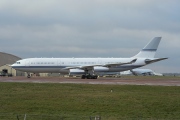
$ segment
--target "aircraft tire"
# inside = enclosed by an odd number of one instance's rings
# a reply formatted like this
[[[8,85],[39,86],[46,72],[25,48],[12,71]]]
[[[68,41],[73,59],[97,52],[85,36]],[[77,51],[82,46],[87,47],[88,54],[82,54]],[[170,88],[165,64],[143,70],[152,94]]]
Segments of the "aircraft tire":
[[[82,75],[81,78],[81,79],[85,79],[86,77],[86,75]]]

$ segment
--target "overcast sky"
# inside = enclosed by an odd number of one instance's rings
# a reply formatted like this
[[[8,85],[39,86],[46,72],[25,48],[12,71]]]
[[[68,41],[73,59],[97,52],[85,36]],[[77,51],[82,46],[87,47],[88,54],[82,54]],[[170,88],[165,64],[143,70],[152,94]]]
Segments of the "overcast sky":
[[[156,57],[169,57],[169,59],[145,67],[156,71],[157,72],[180,72],[180,1],[178,0],[0,0],[0,51],[16,55],[22,58],[39,57],[130,57],[136,55],[154,36],[163,36],[157,52]]]

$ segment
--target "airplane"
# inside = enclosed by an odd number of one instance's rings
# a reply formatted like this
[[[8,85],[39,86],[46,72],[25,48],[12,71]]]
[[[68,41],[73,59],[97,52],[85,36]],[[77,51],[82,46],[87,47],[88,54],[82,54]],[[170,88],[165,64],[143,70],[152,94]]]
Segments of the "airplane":
[[[150,69],[141,69],[135,68],[137,69],[134,69],[126,71],[120,72],[120,75],[133,75],[137,76],[139,75],[148,76],[146,75],[151,76],[153,76],[151,75],[156,76],[163,76],[163,74],[157,73]]]
[[[161,37],[154,37],[139,53],[132,57],[128,58],[29,58],[20,60],[11,65],[14,69],[21,71],[27,72],[28,73],[27,77],[29,78],[30,77],[30,73],[50,73],[71,74],[82,74],[81,78],[84,79],[97,79],[98,75],[98,73],[104,72],[108,73],[109,72],[119,72],[129,70],[133,70],[131,69],[137,68],[156,62],[167,59],[169,58],[156,58],[154,57],[161,39]]]

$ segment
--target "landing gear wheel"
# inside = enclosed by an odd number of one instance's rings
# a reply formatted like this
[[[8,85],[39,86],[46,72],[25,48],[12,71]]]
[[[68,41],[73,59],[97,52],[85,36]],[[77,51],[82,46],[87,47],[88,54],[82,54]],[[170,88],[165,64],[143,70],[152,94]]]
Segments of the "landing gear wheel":
[[[31,77],[29,73],[27,74],[27,78],[30,78]]]
[[[30,75],[28,75],[27,78],[30,78]]]
[[[81,79],[85,79],[86,77],[86,75],[82,75],[81,78]]]
[[[92,70],[92,74],[89,73],[87,68],[85,71],[85,74],[81,76],[81,79],[97,79],[98,76],[94,74],[94,70]]]
[[[95,75],[94,74],[93,79],[97,79],[97,77],[99,76]]]
[[[82,74],[81,79],[87,79],[85,78],[90,79],[97,79],[98,76],[96,75],[86,74],[88,75],[83,75]]]
[[[89,73],[86,77],[88,78],[86,79],[92,79],[92,77]]]

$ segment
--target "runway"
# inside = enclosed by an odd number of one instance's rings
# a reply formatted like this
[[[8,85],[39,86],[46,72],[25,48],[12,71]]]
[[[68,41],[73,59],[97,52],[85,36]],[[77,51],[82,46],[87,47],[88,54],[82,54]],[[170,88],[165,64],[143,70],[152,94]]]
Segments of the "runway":
[[[97,79],[83,79],[72,77],[36,77],[29,78],[23,77],[0,77],[0,82],[17,82],[22,83],[20,82],[35,83],[64,83],[81,84],[104,84],[121,85],[147,85],[164,86],[180,86],[180,77],[161,77],[147,76],[143,77],[142,75],[141,77],[135,76],[130,76],[132,77],[125,76],[127,77],[115,78],[105,78],[101,77]]]

